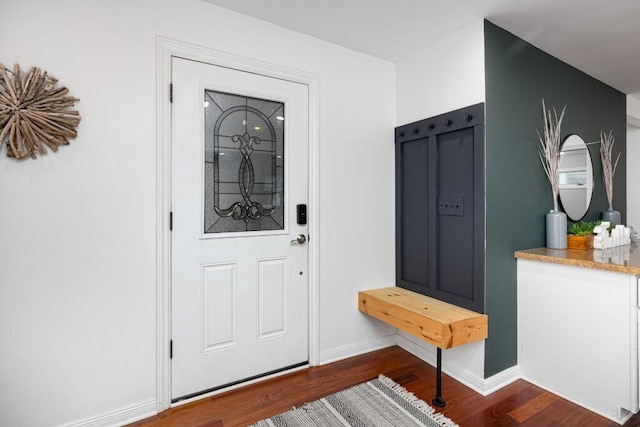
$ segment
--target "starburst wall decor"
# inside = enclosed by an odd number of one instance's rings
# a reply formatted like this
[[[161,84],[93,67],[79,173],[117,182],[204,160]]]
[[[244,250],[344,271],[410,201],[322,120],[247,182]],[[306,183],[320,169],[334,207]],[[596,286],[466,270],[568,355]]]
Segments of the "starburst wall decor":
[[[57,87],[57,79],[43,72],[39,68],[33,67],[23,75],[17,63],[11,71],[0,62],[0,150],[3,145],[7,145],[7,156],[17,159],[29,157],[36,159],[37,154],[43,155],[47,153],[46,147],[55,152],[59,146],[69,144],[68,138],[75,138],[77,134],[76,128],[81,120],[78,111],[70,109],[78,99],[68,95],[69,91],[66,87]]]

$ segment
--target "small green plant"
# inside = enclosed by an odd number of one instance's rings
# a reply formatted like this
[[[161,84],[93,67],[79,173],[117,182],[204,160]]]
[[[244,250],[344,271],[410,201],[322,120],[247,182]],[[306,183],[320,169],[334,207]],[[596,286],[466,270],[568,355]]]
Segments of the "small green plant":
[[[568,233],[573,235],[580,236],[585,236],[593,234],[593,231],[596,226],[600,225],[601,221],[600,220],[596,221],[590,222],[581,221],[573,223],[568,229]]]

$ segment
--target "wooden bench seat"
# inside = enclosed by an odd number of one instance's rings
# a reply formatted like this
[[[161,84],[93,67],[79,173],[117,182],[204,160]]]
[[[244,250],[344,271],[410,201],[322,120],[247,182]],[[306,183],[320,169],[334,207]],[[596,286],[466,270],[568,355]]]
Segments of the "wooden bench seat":
[[[488,316],[411,291],[398,287],[389,287],[358,292],[358,307],[360,311],[425,341],[437,347],[437,393],[432,403],[437,406],[444,407],[445,403],[441,396],[441,350],[451,348],[472,342],[488,338]]]
[[[359,292],[359,302],[358,307],[360,311],[440,348],[447,349],[475,341],[486,339],[488,335],[488,323],[487,316],[476,312],[398,287],[390,287]]]

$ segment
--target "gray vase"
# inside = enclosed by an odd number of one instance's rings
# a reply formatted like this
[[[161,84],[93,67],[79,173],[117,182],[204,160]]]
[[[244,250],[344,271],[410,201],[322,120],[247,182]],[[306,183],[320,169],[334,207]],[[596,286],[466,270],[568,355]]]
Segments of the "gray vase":
[[[621,215],[619,211],[613,210],[612,206],[610,203],[609,206],[608,210],[603,212],[602,215],[602,220],[610,222],[613,225],[618,225],[622,224],[621,221]]]
[[[559,211],[558,204],[556,201],[554,204],[554,209],[546,214],[546,246],[551,249],[567,249],[567,217],[566,213]]]

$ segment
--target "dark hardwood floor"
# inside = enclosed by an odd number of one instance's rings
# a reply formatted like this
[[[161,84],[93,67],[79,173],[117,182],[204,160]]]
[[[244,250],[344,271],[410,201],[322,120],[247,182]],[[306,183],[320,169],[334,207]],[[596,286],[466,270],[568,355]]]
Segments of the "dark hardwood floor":
[[[319,367],[315,367],[262,382],[171,409],[150,418],[130,425],[135,427],[150,426],[192,426],[196,427],[245,426],[330,394],[376,377],[381,373],[389,377],[430,404],[435,392],[435,368],[398,347],[392,347]],[[442,394],[448,405],[441,412],[462,426],[550,426],[613,427],[617,424],[522,380],[517,381],[485,397],[443,374],[443,387]],[[635,415],[625,426],[640,426],[640,415]]]

